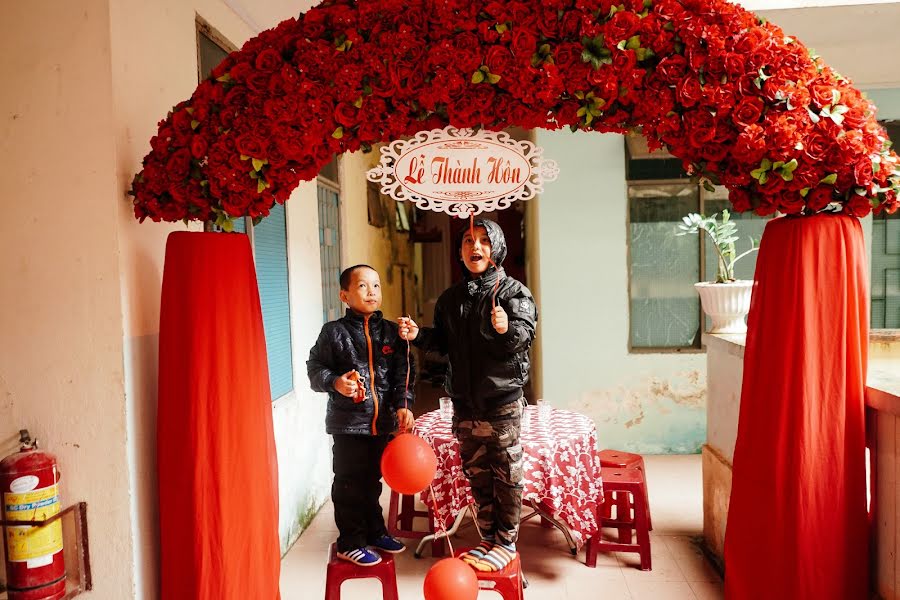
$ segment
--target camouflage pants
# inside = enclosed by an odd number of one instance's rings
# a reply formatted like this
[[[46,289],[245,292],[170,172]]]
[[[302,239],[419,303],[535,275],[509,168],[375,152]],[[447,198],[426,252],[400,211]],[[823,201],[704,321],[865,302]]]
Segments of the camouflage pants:
[[[483,535],[494,534],[501,543],[514,543],[517,538],[521,514],[522,494],[522,447],[520,443],[520,428],[523,406],[520,400],[499,407],[477,417],[461,414],[453,419],[454,432],[459,442],[463,469],[468,479],[477,508],[478,525]]]

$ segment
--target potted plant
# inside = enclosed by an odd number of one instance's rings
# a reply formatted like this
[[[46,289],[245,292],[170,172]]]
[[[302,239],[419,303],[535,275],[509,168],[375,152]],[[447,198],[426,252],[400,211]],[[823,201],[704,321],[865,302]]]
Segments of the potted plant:
[[[735,243],[738,239],[736,224],[730,220],[730,214],[727,209],[722,211],[720,222],[717,214],[707,217],[701,214],[693,213],[686,215],[679,227],[678,236],[697,234],[702,230],[708,235],[717,254],[717,268],[715,282],[699,282],[694,285],[700,296],[703,309],[713,322],[709,333],[745,333],[747,329],[744,318],[749,311],[753,280],[736,280],[734,276],[734,266],[740,259],[759,249],[754,240],[750,237],[750,249],[737,256]]]

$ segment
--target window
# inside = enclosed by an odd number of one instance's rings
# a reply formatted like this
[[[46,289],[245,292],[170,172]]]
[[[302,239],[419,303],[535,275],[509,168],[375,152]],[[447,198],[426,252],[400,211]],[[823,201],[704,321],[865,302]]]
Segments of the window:
[[[874,217],[872,228],[871,299],[871,328],[876,329],[886,328],[893,329],[900,329],[900,212],[891,215],[883,214]],[[884,123],[889,136],[896,146],[900,141],[900,122]]]
[[[251,226],[248,219],[234,219],[233,231],[248,234],[253,248],[266,344],[271,397],[275,400],[293,390],[292,344],[290,329],[290,311],[288,273],[285,206],[276,204],[270,211],[270,215],[256,226]],[[198,62],[198,80],[204,80],[211,72],[235,47],[204,21],[198,17],[196,21]]]
[[[713,277],[716,269],[716,252],[707,245],[709,240],[699,236],[676,236],[677,227],[686,213],[695,212],[711,215],[729,207],[726,190],[719,187],[712,193],[691,180],[667,158],[634,157],[629,151],[628,174],[642,179],[628,181],[628,214],[630,321],[630,349],[637,352],[700,349],[701,333],[706,329],[698,295],[693,287],[693,283]],[[738,254],[750,247],[749,236],[759,243],[766,220],[749,213],[733,215],[740,237],[737,243]],[[755,268],[756,254],[750,254],[736,265],[735,274],[737,278],[752,279]]]
[[[343,309],[339,296],[340,289],[339,278],[342,269],[340,252],[341,246],[340,207],[340,193],[337,160],[334,159],[320,171],[317,183],[317,191],[319,226],[320,264],[322,286],[323,314],[323,323],[342,317]]]
[[[198,82],[203,80],[209,76],[214,68],[231,52],[237,50],[234,45],[202,19],[198,17],[196,18],[197,48]]]

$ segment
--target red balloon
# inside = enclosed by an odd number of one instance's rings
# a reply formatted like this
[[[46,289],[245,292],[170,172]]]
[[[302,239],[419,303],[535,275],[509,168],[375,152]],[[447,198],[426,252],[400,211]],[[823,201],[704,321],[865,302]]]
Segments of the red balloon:
[[[472,568],[457,558],[446,558],[434,564],[428,572],[424,581],[424,596],[426,600],[476,600],[479,590],[477,577]]]
[[[381,467],[383,478],[390,488],[401,494],[412,495],[421,492],[429,486],[434,478],[437,466],[437,458],[433,450],[424,440],[417,436],[409,433],[402,433],[394,438],[385,448],[381,461]]]

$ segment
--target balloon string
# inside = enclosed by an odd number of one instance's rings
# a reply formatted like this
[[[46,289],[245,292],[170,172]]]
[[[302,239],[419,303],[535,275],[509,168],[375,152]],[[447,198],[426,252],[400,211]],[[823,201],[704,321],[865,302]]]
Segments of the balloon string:
[[[434,510],[434,516],[441,533],[446,540],[449,547],[451,557],[456,556],[444,520],[439,513],[435,493],[433,487],[433,483],[429,485],[430,494]]]

